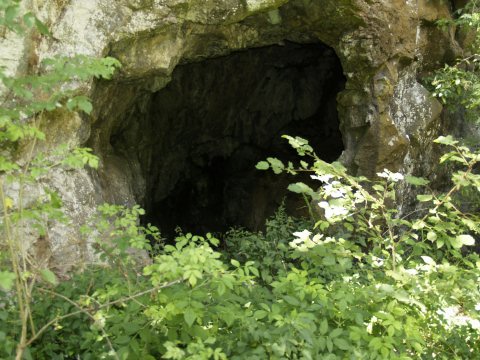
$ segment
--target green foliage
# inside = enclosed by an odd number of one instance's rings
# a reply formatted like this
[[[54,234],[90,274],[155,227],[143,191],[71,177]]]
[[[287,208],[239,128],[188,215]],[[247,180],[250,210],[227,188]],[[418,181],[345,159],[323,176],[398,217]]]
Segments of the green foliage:
[[[48,242],[48,229],[56,222],[65,222],[69,221],[62,208],[62,200],[52,189],[42,185],[42,180],[54,168],[61,167],[68,169],[98,166],[98,159],[88,148],[73,149],[63,146],[46,153],[38,151],[37,144],[47,138],[41,128],[46,113],[62,107],[68,110],[91,112],[92,106],[88,98],[80,94],[74,85],[95,77],[109,79],[120,64],[114,58],[95,59],[83,56],[77,56],[72,58],[60,57],[44,60],[37,74],[20,77],[9,75],[0,67],[0,78],[2,90],[2,104],[0,110],[0,229],[2,234],[0,246],[0,325],[0,358],[32,359],[29,346],[47,327],[37,333],[34,316],[42,313],[35,309],[34,296],[43,286],[56,287],[59,281],[54,271],[28,253],[27,245],[35,236],[38,242]],[[0,31],[2,36],[21,36],[35,30],[41,34],[49,35],[47,27],[32,13],[21,14],[21,0],[0,0]]]
[[[7,271],[1,271],[0,274],[0,289],[5,291],[10,290],[13,286],[15,278],[15,274],[11,272]]]
[[[451,189],[445,193],[432,192],[426,179],[383,170],[375,180],[351,176],[341,164],[323,162],[304,138],[284,136],[302,159],[298,166],[271,157],[258,164],[257,169],[290,174],[309,172],[319,188],[299,182],[290,185],[289,190],[306,198],[313,221],[292,219],[282,206],[274,217],[267,221],[265,233],[254,233],[239,229],[229,231],[221,242],[210,234],[203,236],[182,233],[173,244],[163,243],[157,227],[140,225],[144,209],[102,204],[94,218],[85,220],[84,236],[94,239],[99,263],[60,280],[54,270],[34,261],[24,249],[22,229],[31,229],[39,238],[46,237],[51,222],[68,220],[62,208],[61,198],[49,188],[41,188],[34,200],[25,201],[24,194],[34,188],[56,167],[73,168],[98,166],[98,160],[89,149],[70,149],[66,146],[44,153],[34,152],[36,143],[45,139],[39,125],[45,113],[60,107],[89,113],[93,109],[88,99],[65,86],[70,80],[83,81],[92,76],[109,78],[118,64],[115,59],[70,58],[47,60],[40,74],[19,79],[0,74],[10,96],[0,111],[0,138],[5,149],[0,158],[0,177],[1,228],[5,244],[0,253],[0,358],[35,359],[324,359],[475,359],[480,345],[480,257],[470,249],[479,237],[480,215],[477,210],[464,212],[459,194],[465,191],[479,195],[480,177],[475,172],[480,156],[449,136],[439,138],[436,142],[447,150],[440,160],[453,165]],[[0,23],[9,31],[21,32],[28,26],[42,27],[34,16],[19,14],[19,1],[0,0]],[[420,189],[418,210],[406,215],[401,215],[394,204],[404,181]],[[31,145],[27,160],[19,163],[12,155],[22,142]],[[12,196],[11,188],[20,190]]]
[[[99,216],[93,219],[96,223],[85,229],[87,233],[91,228],[104,235],[101,242],[101,255],[109,253],[113,256],[119,256],[125,253],[127,249],[152,250],[150,242],[159,242],[161,239],[158,228],[149,224],[146,227],[138,225],[140,216],[144,215],[146,212],[137,205],[129,209],[122,206],[116,205],[105,204],[98,207]]]
[[[293,233],[300,228],[311,225],[308,221],[293,218],[286,213],[285,205],[282,205],[277,211],[274,216],[266,221],[266,228],[265,233],[259,232],[255,233],[242,229],[233,229],[227,232],[223,241],[225,250],[223,255],[228,259],[235,258],[235,261],[240,261],[245,263],[252,260],[259,271],[259,276],[264,284],[268,284],[272,282],[275,276],[288,270],[289,265],[296,261],[289,256],[290,250],[289,242],[295,239]]]
[[[480,104],[480,69],[479,65],[480,57],[480,3],[476,0],[470,0],[465,7],[458,10],[456,18],[451,20],[445,19],[438,21],[438,25],[446,30],[453,26],[457,28],[458,31],[468,35],[466,37],[468,41],[465,44],[465,56],[459,59],[453,64],[446,64],[443,69],[437,70],[432,77],[427,79],[428,84],[433,94],[437,98],[450,109],[455,110],[462,109],[466,110],[465,114],[467,119],[478,122],[478,116],[477,109]]]
[[[296,233],[297,238],[290,245],[299,251],[294,257],[301,259],[301,269],[330,290],[326,297],[343,301],[341,309],[330,311],[326,316],[334,317],[333,322],[351,331],[344,345],[358,358],[431,358],[426,354],[435,354],[435,358],[471,358],[478,343],[479,321],[479,290],[475,283],[480,273],[480,262],[477,254],[466,252],[465,247],[474,245],[479,233],[479,213],[462,213],[454,195],[461,189],[466,187],[479,192],[478,176],[473,171],[480,157],[448,136],[439,138],[437,142],[451,148],[440,161],[460,163],[464,168],[453,173],[451,190],[445,194],[430,193],[418,196],[424,207],[401,218],[394,205],[399,182],[406,181],[420,187],[429,185],[427,180],[415,177],[404,179],[402,175],[387,170],[378,174],[379,180],[375,181],[350,176],[340,164],[326,164],[312,153],[303,139],[287,137],[291,145],[297,148],[300,156],[309,157],[314,173],[312,177],[322,182],[317,192],[300,182],[290,187],[292,191],[308,195],[320,210],[315,228]],[[306,170],[304,161],[297,170],[290,163],[284,170],[290,173]]]
[[[0,0],[0,27],[3,37],[8,30],[18,34],[22,34],[26,31],[32,28],[36,28],[42,35],[49,35],[49,30],[33,13],[29,12],[21,14],[21,0]]]
[[[467,249],[478,236],[479,215],[459,212],[453,194],[466,185],[479,191],[478,178],[471,173],[479,157],[448,136],[436,141],[451,149],[443,161],[460,163],[465,167],[453,175],[452,190],[445,194],[425,193],[420,211],[401,218],[393,204],[399,183],[405,181],[402,175],[384,170],[375,181],[349,176],[341,165],[325,163],[303,144],[293,141],[311,164],[312,177],[319,180],[319,189],[312,194],[313,206],[320,208],[315,225],[288,217],[283,207],[267,223],[265,234],[236,229],[226,234],[223,246],[211,234],[204,237],[188,234],[178,237],[174,244],[163,244],[151,264],[142,265],[126,251],[111,252],[138,244],[140,249],[149,249],[146,239],[150,231],[138,224],[143,211],[137,207],[130,209],[108,205],[101,206],[102,220],[95,219],[100,253],[105,255],[102,267],[95,267],[59,284],[46,273],[46,283],[35,288],[35,303],[32,311],[38,328],[48,328],[30,344],[29,352],[34,359],[58,359],[77,356],[82,358],[157,359],[351,359],[473,359],[480,344],[480,291],[477,284],[480,274],[480,257]],[[11,310],[2,313],[6,326],[0,330],[6,340],[3,351],[12,351],[16,332],[19,327],[17,314]],[[419,187],[429,186],[425,179],[410,176],[407,181]],[[284,171],[295,172],[306,168],[289,165]]]

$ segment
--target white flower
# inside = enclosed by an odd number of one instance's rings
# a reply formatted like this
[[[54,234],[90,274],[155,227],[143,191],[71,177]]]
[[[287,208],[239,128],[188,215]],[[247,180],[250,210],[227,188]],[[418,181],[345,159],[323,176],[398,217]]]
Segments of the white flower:
[[[409,275],[412,276],[416,276],[418,273],[419,272],[415,269],[406,269],[404,272]]]
[[[327,184],[323,186],[323,188],[325,192],[325,194],[333,198],[344,198],[346,193],[347,192],[345,188],[339,187],[340,185],[341,187],[341,183],[337,181],[333,181],[331,184]]]
[[[480,321],[476,319],[472,319],[470,322],[471,327],[476,330],[480,330]]]
[[[302,230],[304,231],[292,233],[294,234],[293,235],[297,237],[297,238],[290,242],[289,245],[294,248],[298,250],[303,252],[307,251],[315,246],[320,244],[321,243],[320,239],[324,236],[320,234],[318,234],[314,235],[313,239],[310,239],[311,232],[307,230]]]
[[[377,257],[373,255],[371,257],[372,261],[372,265],[376,267],[382,267],[384,264],[384,259]]]
[[[458,307],[454,306],[450,306],[443,309],[437,310],[437,313],[441,315],[448,321],[452,319],[457,315],[458,311]]]
[[[293,241],[297,242],[305,242],[310,237],[311,233],[311,232],[305,229],[306,230],[304,230],[300,232],[294,232],[293,235],[298,238]]]
[[[323,182],[328,183],[330,179],[334,178],[334,176],[329,174],[325,174],[323,175],[311,175],[311,178],[315,180],[318,180]]]
[[[389,169],[384,169],[384,171],[380,173],[377,173],[377,176],[388,179],[388,180],[393,182],[397,182],[404,179],[404,176],[400,173],[394,173],[388,170]]]
[[[366,202],[365,197],[360,191],[354,193],[354,202],[355,204],[360,203]]]
[[[372,316],[372,318],[371,318],[369,323],[367,325],[367,329],[366,329],[369,334],[371,334],[373,329],[373,325],[378,322],[378,318],[376,316]]]
[[[460,312],[460,306],[450,306],[443,309],[437,310],[437,313],[443,317],[446,322],[448,327],[459,326],[465,326],[469,325],[476,330],[480,330],[480,321]]]
[[[343,189],[334,189],[330,194],[331,197],[336,198],[344,198],[345,196],[346,191]]]
[[[345,208],[341,206],[329,204],[327,201],[322,201],[318,203],[319,207],[323,208],[325,213],[325,217],[328,221],[329,220],[335,217],[339,217],[343,216],[348,215],[349,211]]]

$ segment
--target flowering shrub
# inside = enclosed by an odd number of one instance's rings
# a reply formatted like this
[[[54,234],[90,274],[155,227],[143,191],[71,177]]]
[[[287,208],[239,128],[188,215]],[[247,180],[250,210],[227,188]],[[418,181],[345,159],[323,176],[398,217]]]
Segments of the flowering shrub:
[[[0,358],[33,359],[323,359],[478,359],[480,346],[480,258],[471,248],[479,237],[480,214],[477,209],[464,213],[456,195],[466,190],[473,194],[480,193],[480,176],[476,172],[480,156],[449,136],[439,138],[436,142],[448,150],[440,161],[455,164],[450,190],[442,194],[428,188],[428,180],[384,170],[375,180],[351,176],[340,163],[328,164],[317,157],[308,142],[302,138],[285,136],[301,157],[298,168],[273,157],[257,164],[257,169],[294,174],[307,171],[319,185],[314,189],[301,182],[290,184],[289,189],[307,199],[312,219],[292,219],[282,207],[275,216],[267,221],[265,233],[253,233],[239,228],[226,233],[222,243],[213,236],[181,235],[171,244],[163,243],[157,227],[139,225],[144,211],[137,206],[130,209],[111,205],[102,205],[86,233],[101,233],[97,248],[103,263],[60,282],[51,268],[37,266],[23,250],[18,228],[28,220],[36,225],[35,230],[44,235],[50,220],[66,220],[60,198],[51,189],[31,207],[25,208],[4,194],[4,183],[0,180],[1,230],[5,243],[0,252]],[[96,60],[80,58],[51,60],[51,76],[16,79],[0,74],[0,78],[22,105],[0,108],[0,135],[7,145],[14,145],[19,140],[44,141],[38,124],[44,113],[60,107],[90,112],[91,105],[88,99],[63,92],[61,84],[74,73],[80,79],[96,76],[108,78],[119,65],[114,59]],[[1,178],[22,185],[46,175],[52,166],[97,166],[99,160],[87,149],[76,149],[68,157],[57,153],[50,164],[45,153],[21,166],[6,150],[0,157]],[[30,13],[18,19],[19,0],[2,0],[0,4],[0,24],[13,31],[35,25],[45,32],[44,25]],[[409,214],[400,213],[394,204],[402,181],[419,188],[418,207]],[[152,260],[146,265],[130,252],[131,247],[140,251],[151,251]],[[47,101],[36,101],[31,89],[51,94]]]
[[[33,288],[34,303],[31,312],[37,330],[25,352],[35,360],[67,357],[133,359],[263,359],[267,358],[312,359],[475,359],[480,345],[480,260],[478,254],[469,250],[478,235],[479,213],[460,213],[454,194],[466,186],[479,191],[479,177],[472,171],[480,157],[449,137],[442,137],[436,141],[451,149],[442,159],[464,165],[453,176],[452,189],[444,194],[430,192],[419,195],[419,210],[407,215],[401,215],[393,205],[398,185],[405,180],[421,188],[428,186],[428,180],[383,171],[375,181],[350,176],[340,164],[326,164],[318,158],[303,139],[287,137],[305,158],[299,168],[312,170],[312,178],[319,181],[318,191],[300,183],[293,184],[290,189],[310,197],[309,203],[317,217],[315,222],[294,220],[282,209],[268,222],[265,234],[234,229],[224,238],[224,250],[219,251],[220,241],[211,235],[204,237],[187,234],[179,237],[174,244],[160,245],[152,263],[145,266],[141,275],[124,245],[114,248],[115,256],[106,256],[104,267],[92,269],[60,284],[38,285]],[[102,238],[102,243],[123,245],[130,237],[137,248],[151,248],[146,238],[158,230],[135,225],[143,212],[137,207],[129,211],[116,206],[103,206],[101,211],[108,221],[96,219],[100,227],[108,228],[111,239]],[[0,336],[5,340],[0,347],[3,358],[11,354],[21,325],[15,310],[15,299],[3,294],[0,303],[9,304],[8,311],[1,310]],[[297,172],[293,165],[282,167],[276,162],[277,171]],[[334,210],[315,213],[315,207]],[[112,222],[112,216],[121,217]]]

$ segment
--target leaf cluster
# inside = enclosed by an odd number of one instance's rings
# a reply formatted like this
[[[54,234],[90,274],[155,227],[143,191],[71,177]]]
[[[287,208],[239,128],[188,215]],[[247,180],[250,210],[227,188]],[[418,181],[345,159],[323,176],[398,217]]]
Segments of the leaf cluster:
[[[253,233],[238,228],[225,234],[223,244],[212,235],[180,234],[173,244],[165,244],[156,226],[142,225],[141,218],[145,212],[138,206],[102,205],[83,229],[85,238],[94,239],[98,263],[59,282],[55,270],[42,263],[36,263],[24,248],[22,228],[32,229],[40,240],[48,240],[51,222],[68,220],[59,195],[44,185],[38,193],[32,192],[52,170],[98,165],[98,160],[89,149],[60,148],[48,153],[34,154],[24,164],[3,151],[0,160],[0,179],[1,230],[6,243],[0,252],[0,358],[51,359],[328,359],[475,359],[480,345],[480,257],[472,249],[479,237],[479,210],[464,211],[458,195],[463,189],[478,195],[480,191],[480,179],[476,171],[480,155],[447,135],[435,141],[447,150],[440,161],[455,164],[450,191],[442,193],[429,189],[429,180],[384,170],[373,179],[351,176],[341,164],[323,162],[304,138],[284,136],[301,157],[298,165],[271,157],[257,165],[257,169],[289,174],[308,173],[319,183],[317,189],[297,181],[288,188],[303,197],[310,209],[311,220],[292,219],[282,207],[267,223],[265,232]],[[117,60],[76,57],[47,60],[40,74],[19,79],[0,74],[3,84],[11,91],[0,109],[0,138],[12,145],[27,139],[34,144],[45,139],[39,125],[43,114],[59,107],[91,113],[92,107],[88,99],[76,93],[70,81],[81,82],[92,76],[109,78],[118,66]],[[10,31],[20,32],[24,24],[36,24],[32,17],[20,17],[18,1],[0,0],[0,24]],[[395,203],[405,182],[419,189],[418,208],[408,214],[401,213]],[[438,90],[471,82],[473,89],[477,79],[467,77],[456,84],[459,74],[452,70],[450,75],[437,83]],[[476,23],[476,17],[465,17],[461,20]]]
[[[323,209],[314,222],[293,220],[282,207],[273,218],[268,220],[265,233],[252,233],[239,229],[226,233],[222,253],[219,240],[208,233],[205,237],[186,234],[179,236],[173,244],[163,244],[150,264],[138,266],[127,252],[105,257],[103,265],[85,272],[52,288],[38,287],[35,304],[37,324],[51,324],[28,348],[32,357],[38,359],[80,356],[84,358],[249,359],[457,359],[474,358],[479,344],[480,322],[479,255],[468,250],[478,237],[479,214],[459,212],[454,193],[466,187],[479,191],[478,179],[472,171],[480,157],[450,137],[440,137],[437,142],[448,149],[441,161],[459,163],[464,168],[453,175],[451,191],[441,194],[431,191],[428,180],[414,176],[407,177],[385,170],[375,180],[353,177],[339,164],[325,164],[307,147],[304,139],[287,137],[310,166],[286,167],[282,171],[310,170],[320,186],[315,190],[303,185],[292,186],[292,190],[311,198],[311,206]],[[109,234],[114,249],[131,246],[142,238],[140,249],[148,249],[145,228],[138,224],[142,209],[105,205],[101,208],[104,218],[97,228]],[[426,190],[418,198],[421,209],[411,214],[400,214],[394,205],[402,181]],[[3,315],[9,325],[0,330],[6,340],[5,351],[12,348],[16,318],[14,310]],[[102,234],[97,241],[105,245],[106,237]]]

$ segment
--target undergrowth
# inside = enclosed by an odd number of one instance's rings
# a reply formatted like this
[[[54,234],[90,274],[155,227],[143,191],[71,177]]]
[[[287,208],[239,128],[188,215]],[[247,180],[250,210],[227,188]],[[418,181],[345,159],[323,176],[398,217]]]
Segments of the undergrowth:
[[[268,221],[264,233],[236,229],[225,234],[223,245],[214,235],[181,234],[172,244],[160,242],[160,231],[152,226],[141,226],[142,208],[104,204],[83,230],[85,239],[93,244],[99,262],[61,280],[47,264],[36,262],[26,248],[26,228],[40,237],[46,237],[52,223],[68,221],[60,196],[40,182],[53,168],[62,167],[69,169],[98,166],[98,160],[89,149],[57,149],[52,153],[39,153],[35,146],[46,138],[40,126],[45,114],[58,108],[89,113],[92,109],[90,100],[62,85],[71,80],[85,81],[93,77],[110,78],[120,63],[110,58],[97,60],[84,57],[50,59],[44,64],[40,76],[21,78],[11,77],[2,72],[0,77],[8,91],[8,98],[0,110],[0,137],[2,141],[0,189],[2,243],[0,253],[0,358],[7,359],[349,359],[476,359],[480,348],[480,257],[472,249],[479,237],[480,214],[478,209],[462,208],[462,196],[479,196],[480,178],[477,171],[480,154],[447,135],[436,139],[442,163],[456,163],[448,190],[442,194],[429,188],[429,180],[384,170],[374,179],[353,176],[339,163],[327,164],[317,156],[306,140],[296,137],[284,136],[300,156],[298,166],[271,157],[258,164],[257,169],[294,174],[307,172],[319,183],[316,189],[301,183],[290,184],[289,189],[306,199],[314,221],[293,219],[282,208]],[[21,14],[18,0],[2,0],[0,4],[0,24],[8,31],[21,32],[36,27],[48,36],[45,26],[30,13]],[[417,187],[418,208],[407,216],[400,213],[395,205],[403,181]],[[28,157],[21,163],[15,156],[20,143],[29,145]],[[33,196],[37,188],[37,198],[24,203],[26,191]],[[146,252],[154,254],[153,259],[145,259]]]

